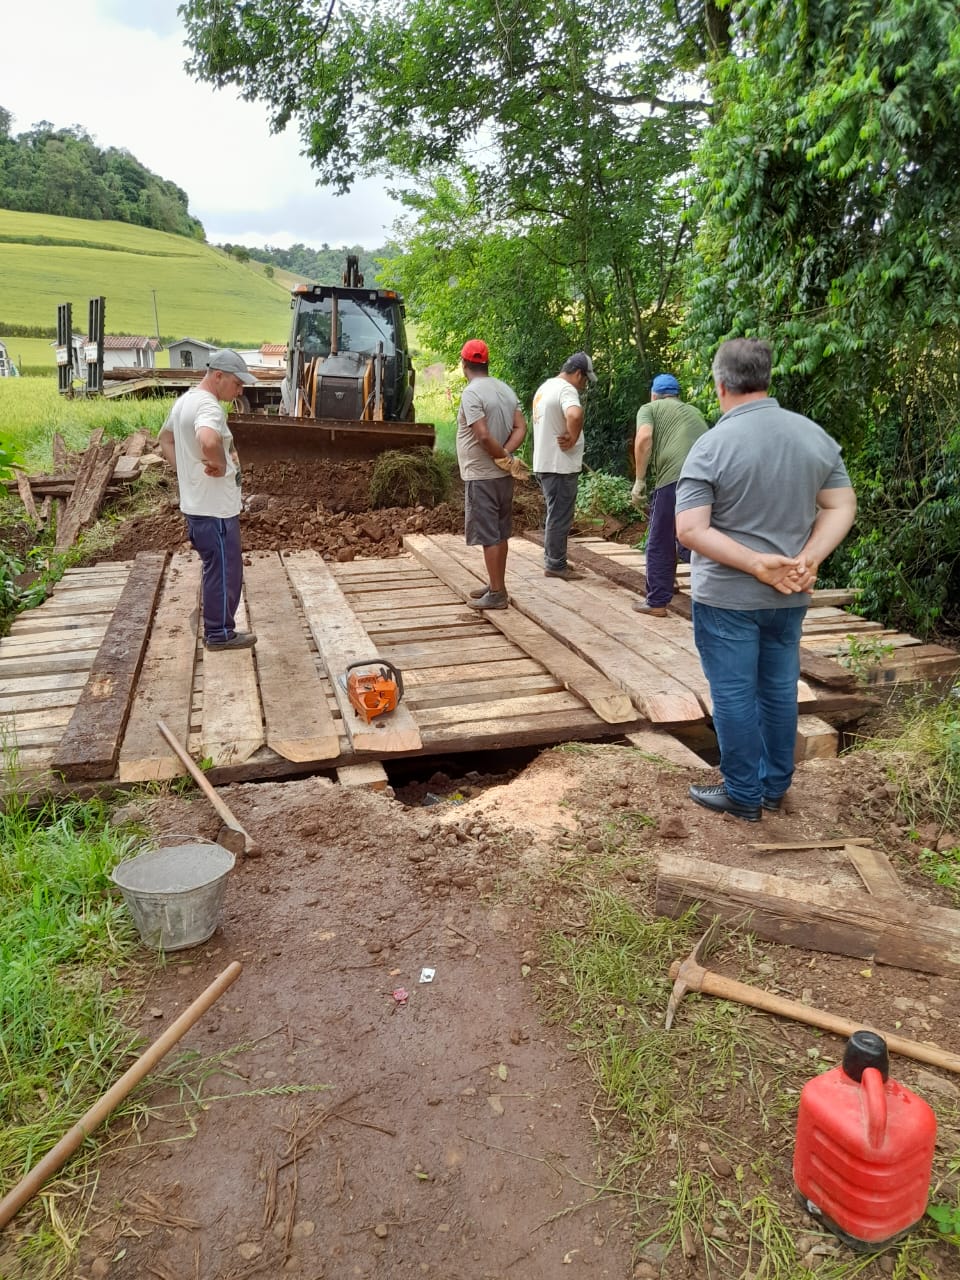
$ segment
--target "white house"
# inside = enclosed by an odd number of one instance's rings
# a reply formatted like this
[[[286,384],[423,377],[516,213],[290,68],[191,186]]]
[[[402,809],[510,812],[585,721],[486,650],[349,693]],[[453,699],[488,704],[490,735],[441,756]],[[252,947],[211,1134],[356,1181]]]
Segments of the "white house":
[[[185,369],[205,369],[211,354],[219,348],[214,344],[188,337],[169,344],[168,348],[170,367]]]

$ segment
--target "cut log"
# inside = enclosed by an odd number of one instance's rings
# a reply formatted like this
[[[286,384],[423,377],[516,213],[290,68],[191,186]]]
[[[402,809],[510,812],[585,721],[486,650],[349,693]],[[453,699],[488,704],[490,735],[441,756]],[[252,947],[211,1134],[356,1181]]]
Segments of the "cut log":
[[[92,434],[90,444],[81,461],[73,491],[67,503],[56,531],[55,550],[64,551],[72,545],[81,530],[95,519],[113,470],[116,447],[113,442],[99,443],[103,433],[101,428]]]
[[[28,517],[35,524],[40,526],[41,520],[35,504],[34,497],[28,477],[22,470],[18,469],[15,472],[15,482]]]
[[[90,675],[51,763],[51,768],[60,771],[67,781],[109,779],[115,775],[122,740],[130,713],[134,689],[142,668],[149,633],[161,587],[167,558],[165,553],[141,553],[136,558],[91,668]]]
[[[762,938],[799,947],[860,958],[922,972],[960,977],[960,911],[857,892],[759,872],[734,868],[666,852],[658,858],[656,913],[677,918],[693,905],[705,905],[708,913],[744,926]]]
[[[810,759],[835,758],[838,753],[838,730],[824,720],[814,715],[799,716],[794,758],[797,763]]]

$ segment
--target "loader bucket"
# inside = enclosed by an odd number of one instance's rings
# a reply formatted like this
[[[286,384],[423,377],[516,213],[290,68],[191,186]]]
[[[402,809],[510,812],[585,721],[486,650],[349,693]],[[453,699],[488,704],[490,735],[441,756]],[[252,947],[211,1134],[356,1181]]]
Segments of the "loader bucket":
[[[227,420],[243,467],[247,463],[266,463],[285,460],[297,461],[371,458],[389,450],[411,450],[424,447],[433,449],[436,431],[432,424],[385,421],[358,421],[327,419],[301,419],[285,416],[230,414]]]

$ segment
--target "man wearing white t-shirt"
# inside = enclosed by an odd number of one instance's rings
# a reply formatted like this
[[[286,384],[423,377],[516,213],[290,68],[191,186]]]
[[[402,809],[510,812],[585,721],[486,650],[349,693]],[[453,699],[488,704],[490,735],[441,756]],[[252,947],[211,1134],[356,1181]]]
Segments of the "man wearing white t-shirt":
[[[590,355],[578,351],[564,363],[559,374],[543,383],[535,394],[532,407],[533,449],[533,469],[544,496],[546,509],[544,537],[545,576],[567,580],[579,578],[580,574],[567,565],[567,540],[573,518],[584,449],[582,430],[584,417],[579,395],[597,381]]]
[[[239,525],[241,498],[239,462],[221,403],[235,400],[244,386],[256,383],[238,352],[227,349],[215,352],[209,360],[205,377],[176,401],[159,435],[160,449],[167,463],[176,468],[180,497],[180,508],[186,517],[190,540],[201,558],[204,637],[207,649],[250,649],[257,643],[255,634],[235,631],[235,614],[241,598],[243,569]]]

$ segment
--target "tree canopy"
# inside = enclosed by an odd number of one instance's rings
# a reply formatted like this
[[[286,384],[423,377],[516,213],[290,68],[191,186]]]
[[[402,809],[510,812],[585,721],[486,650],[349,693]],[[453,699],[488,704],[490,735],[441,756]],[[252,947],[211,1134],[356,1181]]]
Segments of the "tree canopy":
[[[45,121],[18,135],[10,134],[11,114],[0,107],[0,208],[98,220],[116,220],[204,240],[203,226],[188,213],[188,196],[181,188],[151,172],[126,150],[113,148],[102,150],[80,126],[60,129]]]

